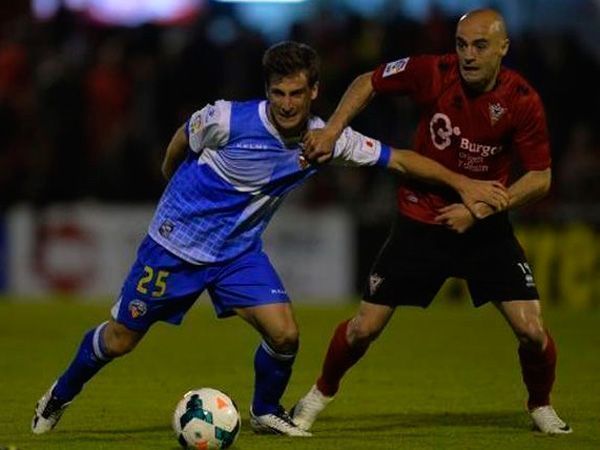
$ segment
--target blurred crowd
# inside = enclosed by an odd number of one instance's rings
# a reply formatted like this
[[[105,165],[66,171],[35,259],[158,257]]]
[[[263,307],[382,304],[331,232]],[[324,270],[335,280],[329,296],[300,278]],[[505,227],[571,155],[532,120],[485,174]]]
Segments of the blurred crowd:
[[[171,135],[196,109],[217,99],[247,99],[261,97],[264,91],[261,69],[261,54],[271,44],[261,34],[243,27],[225,7],[206,9],[190,23],[171,26],[146,25],[138,28],[113,28],[97,26],[63,9],[50,22],[33,21],[27,11],[1,18],[0,51],[0,208],[5,209],[22,201],[41,206],[51,203],[93,199],[105,202],[155,202],[164,186],[159,163]],[[600,129],[598,118],[600,65],[579,43],[576,37],[561,33],[535,34],[525,32],[514,38],[505,64],[520,71],[539,91],[547,109],[554,164],[554,184],[551,196],[537,208],[547,211],[566,205],[594,209],[600,199]],[[293,25],[287,38],[310,43],[322,57],[321,93],[314,110],[326,119],[353,77],[386,61],[413,54],[453,52],[455,19],[433,11],[427,21],[417,23],[399,15],[380,22],[324,9],[319,15]],[[364,226],[388,224],[393,211],[395,177],[378,170],[326,168],[328,175],[315,177],[293,200],[310,207],[339,204],[349,209]],[[352,125],[360,131],[399,147],[408,147],[416,124],[416,111],[407,99],[377,99]]]

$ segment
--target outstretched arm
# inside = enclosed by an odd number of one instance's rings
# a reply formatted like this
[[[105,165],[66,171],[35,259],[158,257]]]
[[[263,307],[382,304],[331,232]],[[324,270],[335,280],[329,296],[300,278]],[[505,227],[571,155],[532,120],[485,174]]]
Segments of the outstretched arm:
[[[434,183],[447,185],[458,192],[467,208],[478,218],[482,218],[484,213],[474,208],[479,201],[489,205],[496,211],[505,210],[509,204],[509,195],[505,187],[499,181],[492,181],[474,180],[450,170],[432,159],[423,156],[411,150],[404,150],[392,149],[388,167],[415,178]]]
[[[336,141],[344,129],[349,123],[370,101],[374,95],[374,91],[371,80],[372,72],[368,72],[359,76],[353,81],[344,94],[336,109],[324,128],[307,132],[304,138],[304,155],[309,161],[322,163],[330,159]]]
[[[185,131],[185,124],[176,131],[168,145],[161,169],[163,176],[169,181],[185,157],[188,146],[187,137]]]

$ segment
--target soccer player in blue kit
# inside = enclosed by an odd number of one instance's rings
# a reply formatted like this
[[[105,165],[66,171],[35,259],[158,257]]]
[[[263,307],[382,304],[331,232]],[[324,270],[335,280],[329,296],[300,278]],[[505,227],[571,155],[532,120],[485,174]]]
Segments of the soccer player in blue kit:
[[[255,387],[250,412],[250,424],[255,431],[293,436],[311,436],[294,424],[280,402],[289,380],[299,343],[299,333],[287,292],[262,247],[261,234],[286,194],[316,172],[318,167],[307,164],[302,155],[301,141],[305,130],[323,127],[323,120],[309,114],[311,103],[318,95],[318,57],[310,46],[293,42],[282,42],[266,50],[263,61],[267,100],[240,102],[218,101],[199,110],[176,132],[168,146],[162,169],[169,182],[160,200],[146,236],[139,247],[137,257],[124,283],[109,320],[88,331],[70,365],[37,403],[31,429],[36,434],[46,433],[55,426],[66,408],[87,382],[108,362],[133,350],[156,320],[180,325],[185,314],[204,290],[208,290],[218,318],[239,315],[263,336],[254,357]],[[448,185],[457,191],[468,206],[482,200],[499,210],[507,207],[509,195],[498,182],[471,180],[411,151],[393,149],[348,128],[339,137],[332,159],[352,165],[380,165],[418,178]]]

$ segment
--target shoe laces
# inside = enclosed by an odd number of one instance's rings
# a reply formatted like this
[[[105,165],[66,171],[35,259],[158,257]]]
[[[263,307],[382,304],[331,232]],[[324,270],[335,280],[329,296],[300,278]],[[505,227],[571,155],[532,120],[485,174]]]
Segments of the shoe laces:
[[[41,416],[47,419],[54,419],[59,418],[62,414],[65,408],[69,403],[62,401],[56,396],[51,396],[42,412]]]
[[[277,419],[278,422],[284,423],[295,428],[297,428],[296,424],[293,421],[291,417],[287,411],[282,407],[278,407],[280,408],[272,415]]]

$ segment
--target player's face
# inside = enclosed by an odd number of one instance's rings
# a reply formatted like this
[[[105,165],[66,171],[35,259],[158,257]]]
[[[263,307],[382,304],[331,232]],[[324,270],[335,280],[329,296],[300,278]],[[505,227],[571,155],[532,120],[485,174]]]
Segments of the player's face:
[[[318,83],[311,87],[308,82],[307,74],[302,71],[282,78],[272,80],[267,87],[267,97],[269,101],[269,107],[270,117],[276,127],[280,133],[285,136],[289,136],[300,133],[305,126],[308,117],[310,113],[310,107],[313,100],[317,97],[318,91]]]
[[[459,60],[460,73],[464,81],[475,90],[482,91],[488,91],[494,87],[501,62],[508,49],[508,40],[503,32],[498,29],[497,22],[473,19],[459,22],[456,34],[456,50]]]

